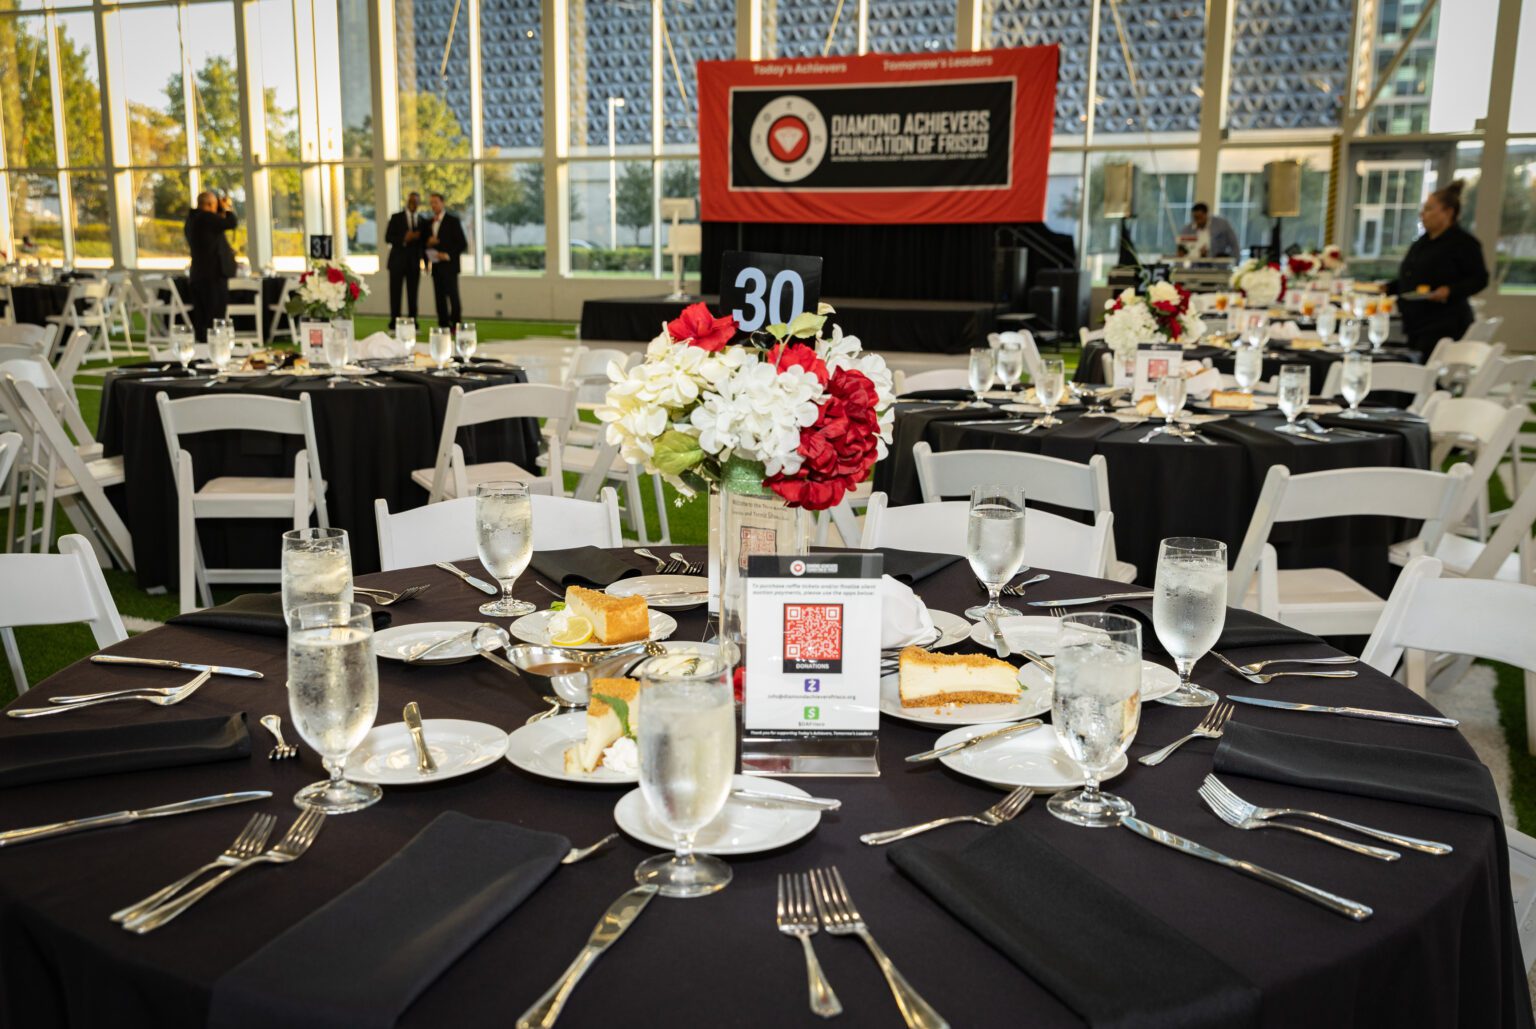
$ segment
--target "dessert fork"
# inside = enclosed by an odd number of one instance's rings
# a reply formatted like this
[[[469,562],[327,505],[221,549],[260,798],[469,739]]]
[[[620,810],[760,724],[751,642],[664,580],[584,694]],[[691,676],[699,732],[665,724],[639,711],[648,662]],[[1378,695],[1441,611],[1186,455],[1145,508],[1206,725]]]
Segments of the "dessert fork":
[[[211,678],[211,672],[203,672],[168,695],[140,693],[106,696],[69,703],[58,703],[42,708],[20,708],[8,710],[7,715],[14,718],[32,718],[72,711],[82,708],[111,702],[138,700],[161,706],[173,706],[188,698]]]
[[[1191,733],[1156,751],[1137,759],[1145,766],[1155,766],[1161,763],[1185,742],[1198,737],[1216,739],[1222,735],[1226,724],[1235,711],[1235,705],[1230,702],[1223,702],[1213,706]]]
[[[280,716],[272,713],[261,717],[260,722],[274,737],[276,744],[269,754],[269,760],[281,760],[294,758],[297,754],[296,747],[287,743],[282,734],[281,721]]]
[[[1264,820],[1285,816],[1308,818],[1345,828],[1364,835],[1413,850],[1438,856],[1452,853],[1452,845],[1412,837],[1376,829],[1324,814],[1297,809],[1261,807],[1240,797],[1212,774],[1208,774],[1201,788],[1203,793],[1208,786],[1212,795],[1222,797],[1230,808],[1248,818]]]
[[[674,574],[689,575],[698,575],[703,573],[703,566],[692,562],[678,552],[671,552],[669,556],[675,561],[669,566],[669,570]]]
[[[843,1009],[822,969],[809,938],[819,930],[819,922],[813,900],[809,875],[803,874],[780,874],[777,879],[777,898],[776,921],[778,930],[782,933],[799,939],[802,945],[807,968],[810,1007],[814,1013],[823,1018],[833,1017],[841,1013]]]
[[[1320,658],[1271,659],[1235,665],[1238,669],[1248,673],[1259,673],[1266,667],[1273,664],[1339,665],[1346,665],[1358,663],[1359,658],[1351,655],[1339,655],[1339,656]]]
[[[327,817],[320,810],[311,807],[305,809],[290,827],[282,839],[268,851],[240,861],[194,889],[125,923],[124,928],[142,935],[167,924],[237,873],[260,863],[285,864],[298,859],[310,848]]]
[[[413,599],[430,588],[430,584],[410,586],[399,592],[353,586],[354,592],[365,594],[379,606],[388,606]]]
[[[257,814],[252,816],[232,843],[213,861],[206,863],[182,878],[156,891],[138,902],[113,913],[110,917],[112,921],[121,923],[138,916],[163,903],[178,893],[205,872],[222,867],[228,867],[262,852],[275,825],[276,817],[270,814]]]
[[[1328,671],[1290,671],[1258,674],[1234,663],[1218,652],[1210,651],[1227,667],[1247,680],[1257,684],[1266,684],[1278,677],[1299,677],[1333,679],[1344,679],[1357,677],[1358,673],[1351,669]],[[1328,663],[1339,663],[1334,660]],[[1326,662],[1330,659],[1320,659]]]
[[[651,560],[656,563],[656,574],[662,574],[666,573],[669,567],[669,562],[659,557],[644,547],[635,548],[635,553]]]
[[[1245,814],[1241,804],[1233,805],[1225,794],[1212,788],[1209,778],[1199,787],[1198,794],[1214,814],[1228,825],[1240,829],[1279,828],[1318,839],[1347,850],[1384,861],[1398,861],[1401,857],[1400,852],[1353,842],[1309,828],[1264,820]]]
[[[964,822],[971,822],[990,827],[998,826],[1018,815],[1033,797],[1033,791],[1028,787],[1022,786],[1013,790],[997,803],[977,815],[950,816],[898,829],[862,834],[859,839],[865,844],[878,846],[898,841],[942,826]]]
[[[910,985],[869,933],[865,922],[854,904],[838,869],[833,867],[813,870],[809,874],[813,890],[812,896],[823,926],[830,935],[856,935],[863,941],[884,974],[898,1006],[909,1029],[948,1029],[948,1024]]]

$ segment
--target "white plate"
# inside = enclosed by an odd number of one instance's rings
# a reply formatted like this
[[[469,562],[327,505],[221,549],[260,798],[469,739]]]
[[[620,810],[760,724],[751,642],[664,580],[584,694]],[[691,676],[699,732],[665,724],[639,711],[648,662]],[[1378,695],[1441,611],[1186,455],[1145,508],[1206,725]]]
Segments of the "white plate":
[[[1054,654],[1056,637],[1060,622],[1058,618],[1043,616],[1011,616],[998,619],[998,626],[1009,646],[1012,650],[1027,649],[1046,658]],[[985,621],[972,624],[969,634],[971,640],[982,646],[995,651],[991,630]]]
[[[1053,793],[1083,786],[1084,779],[1081,767],[1069,757],[1061,746],[1052,727],[1046,726],[986,742],[938,759],[946,766],[959,773],[1004,789],[1027,786],[1039,793]],[[935,748],[944,747],[990,730],[991,725],[977,725],[956,729],[941,736],[934,744]],[[1122,753],[1101,777],[1101,782],[1113,779],[1125,770],[1128,762]]]
[[[1144,659],[1142,663],[1142,686],[1141,699],[1145,702],[1156,701],[1176,691],[1180,681],[1176,672]],[[1020,684],[1030,688],[1031,693],[1043,694],[1045,698],[1044,710],[1049,711],[1053,684],[1044,671],[1030,662],[1021,668],[1019,675]]]
[[[540,610],[517,619],[508,627],[512,636],[524,642],[546,646],[551,644],[548,623],[556,612],[548,610]],[[667,613],[649,610],[650,641],[666,640],[677,629],[677,622]],[[589,650],[602,650],[614,645],[597,642],[595,638],[592,642],[571,647],[568,649]]]
[[[525,725],[512,732],[506,752],[507,759],[518,768],[543,777],[570,782],[600,785],[629,785],[638,782],[637,774],[617,774],[601,765],[591,773],[568,773],[564,766],[564,755],[567,750],[583,741],[586,736],[586,712],[573,712]]]
[[[655,574],[628,578],[617,581],[607,587],[605,593],[617,597],[640,596],[646,598],[648,604],[660,608],[685,608],[699,606],[708,600],[709,580],[703,576],[667,574]],[[690,592],[700,594],[694,598],[680,598],[658,601],[650,600],[654,596]]]
[[[928,645],[928,649],[939,649],[951,646],[964,640],[969,637],[973,623],[958,615],[942,610],[927,608],[929,617],[941,634],[937,641]]]
[[[954,727],[1012,721],[1033,717],[1049,712],[1051,705],[1051,690],[1048,683],[1042,689],[1037,682],[1021,684],[1027,686],[1016,703],[913,708],[903,707],[900,701],[898,673],[881,678],[880,710],[883,714],[898,719],[925,725]]]
[[[417,772],[417,753],[409,731],[403,722],[375,726],[347,758],[346,777],[353,781],[386,785],[409,785],[430,783],[462,776],[495,763],[507,752],[508,735],[494,726],[478,722],[454,719],[423,719],[422,727],[428,750],[437,766],[436,772],[425,774]]]
[[[435,642],[472,629],[483,623],[462,621],[442,621],[417,623],[390,627],[376,632],[371,639],[375,655],[382,658],[404,661],[418,646]],[[469,660],[477,655],[467,637],[464,641],[439,649],[424,664],[451,664]]]
[[[786,807],[741,800],[729,798],[719,815],[696,834],[695,845],[699,852],[720,856],[752,854],[783,847],[806,836],[820,823],[821,811]],[[640,790],[636,789],[624,795],[613,810],[619,829],[641,842],[669,851],[675,850],[675,838],[653,815]],[[756,776],[734,775],[731,788],[803,797],[811,795],[790,784]]]

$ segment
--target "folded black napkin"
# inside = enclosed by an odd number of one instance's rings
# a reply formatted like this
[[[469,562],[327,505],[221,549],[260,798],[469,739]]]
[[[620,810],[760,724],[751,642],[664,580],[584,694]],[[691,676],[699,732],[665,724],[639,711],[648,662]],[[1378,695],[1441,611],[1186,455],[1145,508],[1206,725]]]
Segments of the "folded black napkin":
[[[215,607],[179,614],[168,619],[169,624],[187,625],[278,637],[286,637],[288,631],[282,608],[281,593],[242,595]],[[374,630],[383,629],[391,624],[392,616],[388,611],[374,610],[372,614]]]
[[[910,585],[915,583],[963,559],[954,555],[922,553],[893,549],[881,549],[884,556],[883,573]]]
[[[169,721],[131,722],[115,726],[9,734],[0,740],[0,788],[91,776],[181,766],[249,757],[251,748],[244,712],[225,716],[184,718]]]
[[[1529,1027],[1533,1025],[1531,1002],[1512,900],[1507,839],[1495,785],[1487,767],[1477,760],[1402,748],[1321,739],[1229,722],[1215,752],[1214,771],[1312,788],[1484,815],[1493,820],[1496,835],[1495,916],[1501,922],[1498,997],[1472,997],[1474,1003],[1488,1003],[1487,1009],[1466,1019],[1464,1024]],[[1475,966],[1477,959],[1470,951],[1463,951],[1463,961]]]
[[[1213,649],[1292,645],[1320,645],[1324,642],[1317,637],[1244,609],[1227,607],[1224,629]],[[1110,606],[1107,611],[1137,618],[1143,625],[1143,646],[1163,651],[1153,627],[1153,600],[1146,599],[1119,602]]]
[[[1134,1027],[1236,1027],[1257,1024],[1258,990],[1218,958],[1016,822],[992,830],[957,853],[944,852],[912,842],[891,848],[890,860],[954,916],[1005,955],[1091,1026],[1127,1029]]]
[[[571,848],[565,837],[445,811],[375,872],[283,933],[215,982],[207,1024],[215,1029],[270,1029],[274,1026],[304,1026],[313,1029],[389,1029],[416,998],[451,965],[541,885]],[[323,831],[316,847],[326,847]]]
[[[627,559],[628,551],[622,554],[589,546],[575,548],[536,552],[530,562],[532,569],[540,575],[564,587],[574,585],[600,589],[618,580],[642,574],[642,570]]]
[[[1368,417],[1359,419],[1343,418],[1339,415],[1322,416],[1317,419],[1324,427],[1349,430],[1366,430],[1376,433],[1394,433],[1402,438],[1405,451],[1404,466],[1414,468],[1428,468],[1431,443],[1428,421],[1404,410],[1380,407],[1368,408],[1361,407],[1360,412]]]
[[[919,390],[902,394],[896,399],[900,401],[917,400],[975,400],[975,393],[969,389],[953,388],[947,389],[935,389]]]

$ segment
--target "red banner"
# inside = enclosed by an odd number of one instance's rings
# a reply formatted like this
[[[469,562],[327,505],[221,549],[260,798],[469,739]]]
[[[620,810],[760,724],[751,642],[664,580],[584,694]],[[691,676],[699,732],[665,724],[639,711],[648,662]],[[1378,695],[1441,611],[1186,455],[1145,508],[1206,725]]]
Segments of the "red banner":
[[[1043,221],[1059,52],[1053,45],[1005,50],[748,61],[703,61],[698,64],[702,220],[708,221],[835,223],[927,223]]]

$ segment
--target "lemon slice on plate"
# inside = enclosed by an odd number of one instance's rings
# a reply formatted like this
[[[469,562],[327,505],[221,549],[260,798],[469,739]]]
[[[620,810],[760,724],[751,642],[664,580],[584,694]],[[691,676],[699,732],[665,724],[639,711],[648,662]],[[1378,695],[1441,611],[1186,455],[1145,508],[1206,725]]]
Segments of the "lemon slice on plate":
[[[594,628],[590,620],[582,616],[561,612],[551,619],[549,627],[551,644],[562,646],[575,646],[587,643],[593,638]]]

